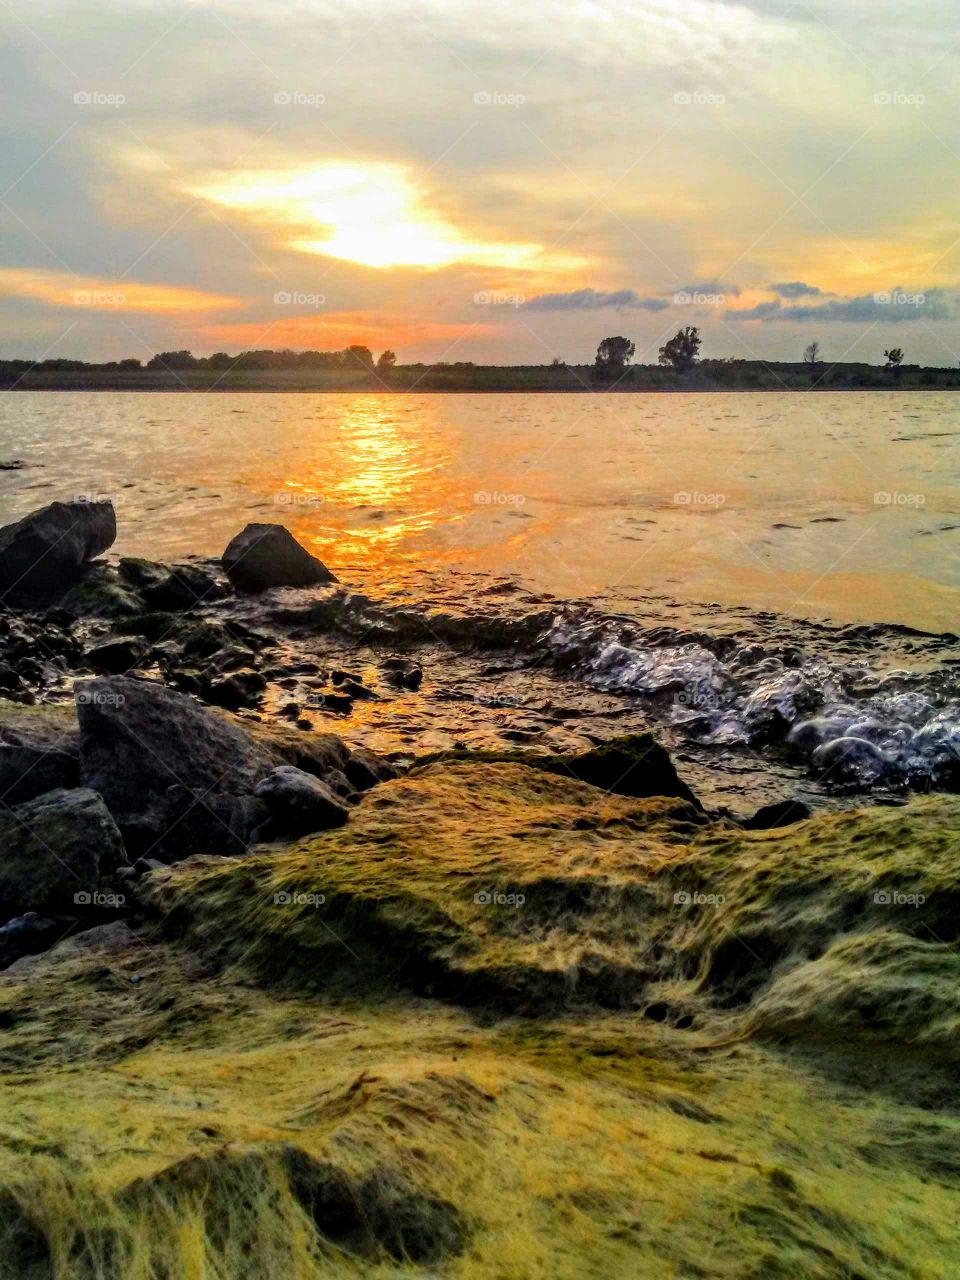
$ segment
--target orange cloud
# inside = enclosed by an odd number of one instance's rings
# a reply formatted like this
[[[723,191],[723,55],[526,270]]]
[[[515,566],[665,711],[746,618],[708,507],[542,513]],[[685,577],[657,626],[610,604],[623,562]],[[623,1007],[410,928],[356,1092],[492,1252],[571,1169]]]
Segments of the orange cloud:
[[[0,294],[36,300],[56,306],[162,314],[190,313],[222,310],[242,305],[244,299],[166,285],[151,285],[123,279],[115,280],[92,276],[76,276],[67,272],[9,268],[0,270]]]
[[[197,331],[204,342],[232,349],[286,348],[316,350],[341,350],[354,342],[372,347],[418,347],[426,343],[443,344],[448,348],[461,339],[477,338],[494,327],[488,324],[446,323],[419,319],[415,317],[358,311],[333,313],[328,315],[298,315],[285,317],[270,324],[250,322],[201,326]],[[451,352],[450,359],[467,358]]]

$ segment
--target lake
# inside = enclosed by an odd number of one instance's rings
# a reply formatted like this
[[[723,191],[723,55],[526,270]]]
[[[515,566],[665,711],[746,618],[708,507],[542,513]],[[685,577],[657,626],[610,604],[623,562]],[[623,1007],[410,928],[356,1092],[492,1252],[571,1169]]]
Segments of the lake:
[[[592,600],[620,610],[649,595],[838,621],[884,621],[937,631],[957,626],[960,585],[960,398],[947,393],[504,395],[12,393],[0,398],[0,462],[23,461],[23,469],[0,471],[0,514],[5,522],[49,501],[82,494],[112,497],[121,531],[114,552],[158,557],[217,553],[247,521],[284,522],[343,579],[380,592],[464,591],[462,572],[512,580],[559,599]]]

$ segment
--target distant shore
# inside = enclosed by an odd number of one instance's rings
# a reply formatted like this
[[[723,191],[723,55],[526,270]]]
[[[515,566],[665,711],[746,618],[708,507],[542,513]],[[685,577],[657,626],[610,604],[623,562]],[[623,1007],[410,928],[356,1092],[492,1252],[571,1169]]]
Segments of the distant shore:
[[[0,391],[165,392],[218,392],[389,393],[674,392],[895,391],[960,390],[960,369],[906,366],[897,374],[881,367],[862,364],[825,364],[813,375],[804,364],[751,361],[705,361],[684,376],[658,366],[633,365],[615,378],[596,381],[593,366],[487,366],[464,364],[395,366],[388,375],[362,370],[297,369],[173,370],[154,369],[124,370],[90,367],[78,371],[22,369],[12,362],[0,362]]]

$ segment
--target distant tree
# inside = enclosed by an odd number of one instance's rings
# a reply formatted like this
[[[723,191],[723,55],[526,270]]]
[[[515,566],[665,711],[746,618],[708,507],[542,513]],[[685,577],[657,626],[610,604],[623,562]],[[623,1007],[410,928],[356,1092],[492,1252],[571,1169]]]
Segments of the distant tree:
[[[902,366],[904,358],[904,353],[898,346],[884,351],[884,357],[886,361],[886,368],[893,372],[895,378],[899,379],[902,373]]]
[[[346,368],[354,368],[358,365],[364,369],[371,370],[375,367],[372,353],[366,346],[355,344],[348,347],[343,354],[343,361]]]
[[[567,363],[559,357],[554,357],[551,363],[551,368],[557,370],[567,369]]]
[[[599,344],[596,355],[595,364],[597,370],[607,374],[613,374],[624,369],[635,353],[635,344],[627,338],[620,336],[606,338]]]
[[[208,358],[208,365],[211,369],[222,370],[230,367],[233,362],[233,358],[227,352],[216,352]]]
[[[382,352],[377,362],[377,368],[382,371],[387,372],[392,371],[396,364],[396,355],[393,351],[388,349]]]
[[[690,370],[697,363],[701,341],[698,327],[687,326],[676,333],[659,351],[659,363],[673,367],[678,374],[682,374]]]
[[[153,356],[147,365],[147,369],[173,369],[178,370],[195,368],[197,361],[189,350],[182,350],[178,351],[162,352]]]
[[[816,378],[820,363],[820,345],[818,341],[813,341],[808,345],[803,354],[803,361],[807,368],[812,380]]]

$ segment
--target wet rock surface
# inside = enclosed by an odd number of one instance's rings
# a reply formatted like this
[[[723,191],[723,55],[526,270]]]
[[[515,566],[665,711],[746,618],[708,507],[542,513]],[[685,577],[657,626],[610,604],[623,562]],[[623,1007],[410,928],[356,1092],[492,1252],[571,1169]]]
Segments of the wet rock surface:
[[[251,523],[229,543],[222,556],[223,567],[234,589],[248,593],[258,593],[273,587],[304,587],[335,582],[336,578],[322,563],[303,548],[283,525]]]
[[[87,564],[108,549],[117,537],[116,515],[110,502],[54,502],[13,524],[0,528],[0,597],[7,606],[29,606],[43,603],[78,580]]]

